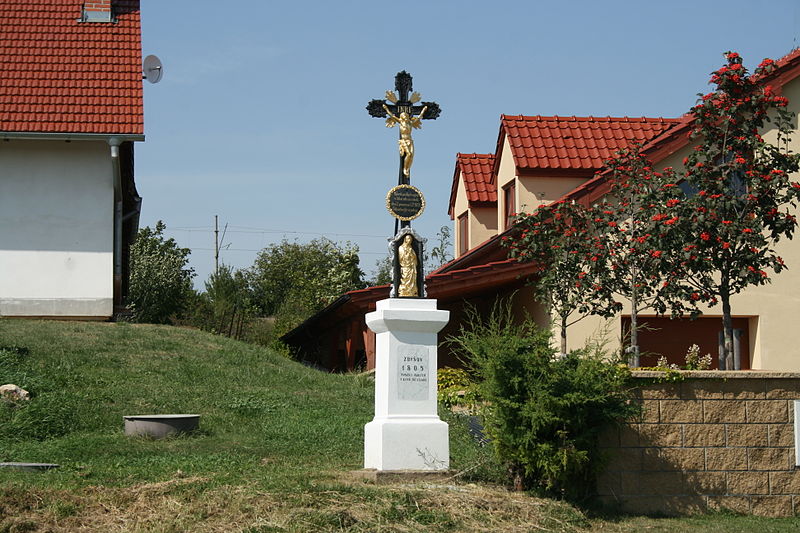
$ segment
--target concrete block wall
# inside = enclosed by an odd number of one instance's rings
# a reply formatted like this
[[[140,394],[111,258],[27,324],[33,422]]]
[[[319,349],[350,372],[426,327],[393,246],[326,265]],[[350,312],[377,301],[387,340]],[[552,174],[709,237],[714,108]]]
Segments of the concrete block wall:
[[[644,409],[641,417],[607,433],[601,439],[601,446],[610,457],[610,463],[598,481],[598,491],[602,499],[627,511],[673,515],[698,513],[726,508],[737,512],[767,516],[791,516],[800,512],[800,470],[795,467],[794,432],[794,400],[800,399],[800,373],[753,371],[730,372],[710,371],[681,372],[681,380],[673,382],[656,382],[664,377],[664,372],[633,372],[637,385],[636,394]]]

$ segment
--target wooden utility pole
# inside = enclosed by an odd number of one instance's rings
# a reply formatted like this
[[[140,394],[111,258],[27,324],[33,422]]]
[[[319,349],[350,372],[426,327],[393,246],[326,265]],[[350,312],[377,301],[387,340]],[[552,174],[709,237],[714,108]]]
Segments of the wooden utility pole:
[[[219,242],[218,219],[218,215],[215,215],[215,228],[214,232],[215,236],[215,275],[219,270]]]

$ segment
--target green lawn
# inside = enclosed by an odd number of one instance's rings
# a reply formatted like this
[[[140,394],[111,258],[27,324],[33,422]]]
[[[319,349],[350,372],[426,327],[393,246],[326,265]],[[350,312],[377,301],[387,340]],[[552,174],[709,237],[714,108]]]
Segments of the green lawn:
[[[592,518],[566,504],[513,493],[490,483],[499,474],[484,450],[473,444],[458,418],[451,418],[452,466],[459,476],[431,485],[372,486],[353,480],[346,472],[362,467],[363,425],[372,418],[372,381],[365,375],[333,375],[310,369],[264,349],[197,331],[160,326],[1,319],[0,324],[0,384],[14,383],[30,391],[33,399],[21,408],[0,407],[0,461],[53,462],[63,467],[42,474],[0,469],[0,532],[33,531],[410,531],[632,531],[771,532],[800,530],[800,520],[774,520],[718,515],[689,519],[654,519],[642,517]],[[196,434],[163,440],[124,437],[122,415],[157,413],[200,413],[202,427]]]

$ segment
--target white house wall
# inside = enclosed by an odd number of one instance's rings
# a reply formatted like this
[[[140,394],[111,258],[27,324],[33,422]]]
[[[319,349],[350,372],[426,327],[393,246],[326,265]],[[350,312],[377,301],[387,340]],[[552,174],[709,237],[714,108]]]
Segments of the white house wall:
[[[773,276],[770,284],[750,289],[732,298],[731,306],[733,314],[758,316],[757,334],[751,343],[756,342],[753,358],[753,367],[778,370],[798,370],[798,344],[793,334],[797,329],[797,318],[800,307],[800,233],[795,232],[794,239],[778,242],[777,251],[789,268],[779,274]],[[797,114],[800,113],[800,79],[797,78],[783,87],[783,95],[789,99],[791,110],[796,114],[794,120],[794,133],[789,149],[794,153],[800,152],[800,131]],[[766,141],[776,145],[778,136],[774,130],[769,130],[763,134]],[[791,177],[795,181],[800,181],[800,175],[796,174]],[[793,209],[793,215],[800,217],[799,209]],[[751,332],[754,327],[751,319]]]
[[[0,286],[0,316],[23,316],[106,317],[113,313],[113,190],[112,169],[108,145],[104,142],[12,140],[0,143]]]

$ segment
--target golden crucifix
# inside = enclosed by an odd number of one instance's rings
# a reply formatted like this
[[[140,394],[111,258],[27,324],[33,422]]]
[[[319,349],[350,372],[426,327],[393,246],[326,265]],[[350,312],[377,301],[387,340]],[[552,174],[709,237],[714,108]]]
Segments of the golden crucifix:
[[[436,102],[420,102],[422,96],[412,89],[412,76],[403,70],[395,76],[395,91],[390,90],[386,91],[384,99],[371,100],[367,106],[367,111],[373,117],[386,119],[386,127],[399,126],[400,136],[398,143],[400,158],[399,184],[410,184],[410,171],[414,157],[414,145],[412,137],[412,130],[421,128],[421,120],[434,120],[440,116],[441,108]]]
[[[386,120],[386,127],[392,128],[396,123],[399,127],[400,136],[398,143],[400,155],[403,160],[403,173],[406,178],[410,178],[410,170],[413,163],[414,153],[414,145],[412,137],[412,129],[421,129],[422,125],[421,120],[427,110],[427,106],[423,107],[418,116],[411,116],[405,111],[401,112],[399,118],[393,114],[384,103],[383,107],[388,116]],[[413,103],[419,100],[419,94],[415,92],[410,101]],[[387,99],[394,101],[389,98],[390,93],[393,95],[392,91],[387,91]]]

